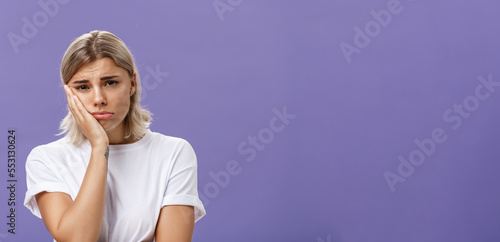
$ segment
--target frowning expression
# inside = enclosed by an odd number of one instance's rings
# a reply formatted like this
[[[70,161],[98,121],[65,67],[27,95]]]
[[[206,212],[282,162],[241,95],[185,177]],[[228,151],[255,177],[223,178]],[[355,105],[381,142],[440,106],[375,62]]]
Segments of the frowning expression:
[[[135,91],[135,77],[130,77],[126,70],[117,66],[115,62],[110,58],[101,58],[80,67],[67,84],[78,98],[86,109],[90,113],[95,117],[104,128],[107,133],[116,130],[123,130],[124,126],[124,120],[129,110],[130,104],[130,97]]]

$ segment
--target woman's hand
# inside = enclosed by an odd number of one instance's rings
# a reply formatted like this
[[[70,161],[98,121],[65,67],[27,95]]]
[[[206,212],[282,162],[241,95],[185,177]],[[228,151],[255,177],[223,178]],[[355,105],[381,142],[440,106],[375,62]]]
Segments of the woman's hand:
[[[109,143],[109,139],[104,129],[94,116],[93,117],[83,105],[76,95],[74,95],[71,89],[68,85],[64,85],[68,102],[69,109],[72,113],[75,120],[80,129],[87,138],[93,148],[100,146],[103,147],[108,147]]]

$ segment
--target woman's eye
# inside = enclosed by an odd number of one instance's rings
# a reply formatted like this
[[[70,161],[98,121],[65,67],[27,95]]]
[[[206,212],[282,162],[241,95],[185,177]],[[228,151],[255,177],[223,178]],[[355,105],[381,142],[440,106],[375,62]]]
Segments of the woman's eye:
[[[119,82],[116,81],[107,81],[106,84],[106,86],[110,86],[115,85]]]
[[[74,88],[77,90],[85,90],[89,88],[85,85],[81,85],[83,86],[78,86]]]

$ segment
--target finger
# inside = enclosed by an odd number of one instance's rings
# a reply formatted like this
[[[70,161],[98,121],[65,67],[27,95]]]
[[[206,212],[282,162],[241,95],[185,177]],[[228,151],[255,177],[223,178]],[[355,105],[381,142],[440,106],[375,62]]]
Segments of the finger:
[[[69,108],[75,118],[77,118],[76,115],[77,115],[74,106],[72,98],[72,93],[69,86],[68,85],[64,85],[68,104],[68,106]]]
[[[70,109],[70,110],[73,114],[74,118],[78,120],[77,121],[83,122],[83,116],[79,110],[78,109],[73,96],[75,96],[69,86],[66,86],[67,97],[68,101],[68,105]]]
[[[68,106],[68,107],[72,113],[74,113],[72,105],[70,92],[69,87],[68,85],[64,85],[65,92],[67,100]]]
[[[73,101],[78,111],[82,116],[83,119],[85,119],[85,117],[89,117],[90,113],[88,111],[84,106],[76,95],[73,95]]]

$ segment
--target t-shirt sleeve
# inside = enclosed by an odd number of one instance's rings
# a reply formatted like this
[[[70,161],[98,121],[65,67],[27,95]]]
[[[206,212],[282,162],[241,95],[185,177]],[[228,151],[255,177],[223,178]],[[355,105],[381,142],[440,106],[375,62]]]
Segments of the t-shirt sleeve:
[[[197,183],[197,159],[194,151],[191,145],[187,141],[183,140],[178,149],[174,155],[173,166],[172,171],[168,180],[162,203],[162,206],[173,205],[190,205],[194,207],[195,217],[195,222],[202,218],[206,213],[206,212],[202,203],[198,196]]]
[[[39,193],[44,191],[49,192],[61,192],[71,194],[68,188],[61,180],[50,166],[49,161],[42,153],[38,148],[34,148],[30,153],[27,159],[26,164],[26,168],[27,190],[25,197],[24,204],[33,214],[40,218],[41,216],[35,197]]]

